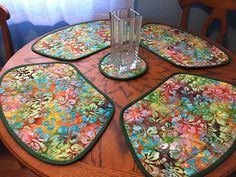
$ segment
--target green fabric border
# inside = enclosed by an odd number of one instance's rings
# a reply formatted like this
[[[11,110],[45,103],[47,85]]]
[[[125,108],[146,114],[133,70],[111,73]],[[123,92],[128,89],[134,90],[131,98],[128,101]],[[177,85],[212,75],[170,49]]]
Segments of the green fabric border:
[[[221,64],[206,66],[184,66],[177,64],[172,61],[168,60],[167,57],[160,56],[160,55],[156,53],[151,50],[145,45],[140,40],[140,46],[154,54],[165,61],[171,64],[180,68],[187,69],[196,69],[211,68],[225,65],[231,62],[232,58],[228,53],[229,52],[226,52],[224,48],[218,44],[202,37],[187,30],[182,28],[176,27],[175,26],[163,23],[147,23],[143,25],[142,28],[146,25],[152,24],[159,25],[165,25],[188,33],[210,43],[210,44],[214,45],[220,49],[222,51],[228,56],[228,61],[222,62]]]
[[[148,67],[149,68],[147,63],[145,59],[140,56],[138,57],[145,62],[146,66],[144,71],[134,76],[126,78],[115,77],[108,75],[103,69],[102,71],[101,64],[105,57],[106,57],[112,53],[108,53],[108,54],[104,56],[100,59],[99,66],[99,71],[105,76],[112,79],[117,80],[124,80],[122,81],[126,80],[130,80],[135,79],[142,76],[143,75],[148,71]]]
[[[10,134],[20,146],[30,154],[36,158],[50,164],[61,165],[66,165],[77,161],[78,160],[82,159],[92,148],[97,142],[101,136],[104,132],[112,118],[114,114],[115,110],[114,104],[112,100],[107,96],[92,83],[80,72],[78,68],[71,64],[67,62],[48,62],[46,63],[42,63],[30,64],[20,65],[12,68],[3,73],[1,77],[0,78],[0,84],[1,84],[4,77],[7,74],[13,70],[18,68],[35,65],[42,64],[65,64],[69,65],[75,69],[81,77],[93,87],[109,101],[112,105],[112,111],[110,115],[107,119],[103,126],[98,133],[92,142],[75,158],[70,160],[60,161],[50,159],[44,156],[40,155],[27,146],[15,133],[9,126],[2,109],[2,106],[0,106],[0,115],[3,122],[6,128]]]
[[[173,77],[176,75],[183,74],[187,74],[195,76],[197,76],[214,80],[227,83],[232,85],[235,86],[236,86],[235,84],[228,82],[227,82],[213,78],[206,76],[199,75],[186,72],[176,72],[167,77],[158,84],[152,89],[147,92],[142,96],[141,96],[127,105],[121,110],[120,115],[120,123],[121,129],[123,133],[125,140],[125,141],[128,146],[128,147],[130,150],[135,162],[140,170],[142,171],[144,175],[148,177],[152,177],[152,176],[144,167],[137,156],[133,147],[129,139],[129,137],[126,131],[123,118],[123,115],[126,109],[127,109],[134,104],[158,88],[165,82],[172,77]],[[236,138],[235,140],[231,147],[217,160],[211,165],[207,168],[193,175],[192,177],[199,177],[203,176],[208,173],[214,169],[219,165],[225,161],[234,151],[236,148]]]
[[[37,51],[34,47],[38,41],[39,41],[45,37],[49,35],[59,31],[64,30],[71,27],[82,24],[85,24],[93,22],[105,21],[109,21],[108,19],[105,19],[101,20],[96,20],[85,22],[75,24],[64,27],[54,30],[51,32],[47,33],[38,39],[32,44],[31,49],[34,52],[40,55],[48,57],[55,59],[69,62],[70,61],[74,61],[85,58],[94,54],[110,47],[112,45],[107,45],[109,46],[105,47],[93,52],[91,52],[83,56],[77,58],[71,59],[66,59],[58,57],[53,56],[46,54],[43,52]]]

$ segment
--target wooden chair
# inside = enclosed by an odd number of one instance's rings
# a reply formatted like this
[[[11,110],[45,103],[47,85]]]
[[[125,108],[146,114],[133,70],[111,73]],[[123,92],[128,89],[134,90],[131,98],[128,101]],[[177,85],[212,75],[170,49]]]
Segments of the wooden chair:
[[[2,5],[0,5],[0,28],[2,32],[3,39],[5,51],[6,59],[6,61],[9,60],[14,53],[12,40],[8,26],[6,21],[10,18],[10,14],[8,10]]]
[[[190,0],[179,0],[179,2],[182,8],[183,8],[183,12],[181,22],[181,27],[185,29],[187,28],[188,19],[190,7],[193,4],[202,4],[212,9],[211,13],[203,25],[200,33],[201,35],[206,36],[207,31],[209,26],[216,19],[220,21],[221,25],[221,27],[218,35],[216,41],[217,43],[222,44],[223,39],[227,29],[227,10],[236,10],[236,0]]]

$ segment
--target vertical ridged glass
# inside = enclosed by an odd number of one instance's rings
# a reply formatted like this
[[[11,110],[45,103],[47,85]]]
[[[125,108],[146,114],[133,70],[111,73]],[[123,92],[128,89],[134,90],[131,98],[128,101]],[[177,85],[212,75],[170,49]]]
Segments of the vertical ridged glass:
[[[115,10],[110,13],[111,25],[111,58],[112,62],[121,74],[122,73],[136,68],[136,64],[139,60],[138,55],[139,43],[140,37],[140,33],[142,22],[142,16],[131,8],[127,9],[123,9]]]

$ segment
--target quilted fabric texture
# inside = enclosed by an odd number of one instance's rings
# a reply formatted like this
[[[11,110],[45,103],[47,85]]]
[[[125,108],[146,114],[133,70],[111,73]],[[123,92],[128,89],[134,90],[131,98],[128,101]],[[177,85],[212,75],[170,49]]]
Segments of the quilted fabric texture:
[[[92,147],[101,135],[110,121],[114,111],[113,103],[97,89],[87,81],[81,73],[72,65],[64,63],[43,63],[45,64],[24,65],[11,69],[4,74],[1,79],[0,94],[1,110],[0,108],[1,117],[8,130],[18,143],[26,150],[37,158],[49,163],[58,164],[67,164],[75,161],[83,157]]]
[[[101,59],[101,61],[99,65],[100,72],[106,76],[113,79],[122,80],[128,80],[136,78],[141,76],[146,73],[146,72],[148,68],[147,64],[143,59],[139,58],[140,59],[136,61],[138,62],[133,62],[136,64],[130,66],[130,70],[122,72],[119,72],[119,71],[116,67],[112,62],[111,55],[109,54],[105,56]]]
[[[53,58],[70,61],[76,60],[87,56],[106,48],[110,46],[110,21],[95,21],[91,22],[83,23],[67,27],[63,29],[51,33],[47,35],[35,42],[32,46],[32,50],[37,53],[43,55]]]
[[[210,42],[199,37],[179,29],[167,25],[161,24],[147,24],[142,27],[141,36],[141,40],[140,44],[147,49],[161,57],[165,60],[177,66],[185,68],[199,68],[212,67],[222,65],[230,62],[230,58],[226,53],[216,46]]]
[[[136,101],[128,105],[123,111],[121,115],[121,126],[127,142],[136,162],[145,175],[150,176],[174,176],[178,177],[183,176],[202,175],[213,169],[216,165],[220,163],[235,149],[236,127],[236,87],[230,84],[212,79],[183,73],[181,74],[176,74],[169,78],[156,88],[148,93],[144,96]]]

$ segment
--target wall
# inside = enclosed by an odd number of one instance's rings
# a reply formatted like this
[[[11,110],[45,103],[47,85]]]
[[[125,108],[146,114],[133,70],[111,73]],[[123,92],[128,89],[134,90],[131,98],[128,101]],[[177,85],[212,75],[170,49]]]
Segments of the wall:
[[[165,23],[177,26],[181,25],[180,24],[181,19],[182,11],[181,7],[179,5],[178,0],[136,0],[135,3],[135,8],[139,13],[143,15],[145,19],[157,22]],[[207,18],[208,14],[211,10],[201,5],[193,5],[190,11],[190,15],[189,20],[188,29],[195,32],[199,32],[202,24],[203,24],[205,19]],[[236,11],[230,11],[227,18],[228,22],[228,26],[227,33],[226,33],[224,41],[223,46],[234,52],[236,55],[236,47],[235,43],[236,39]],[[221,27],[220,26],[218,22],[214,22],[211,26],[208,32],[211,39],[215,40],[218,33],[218,29]]]

